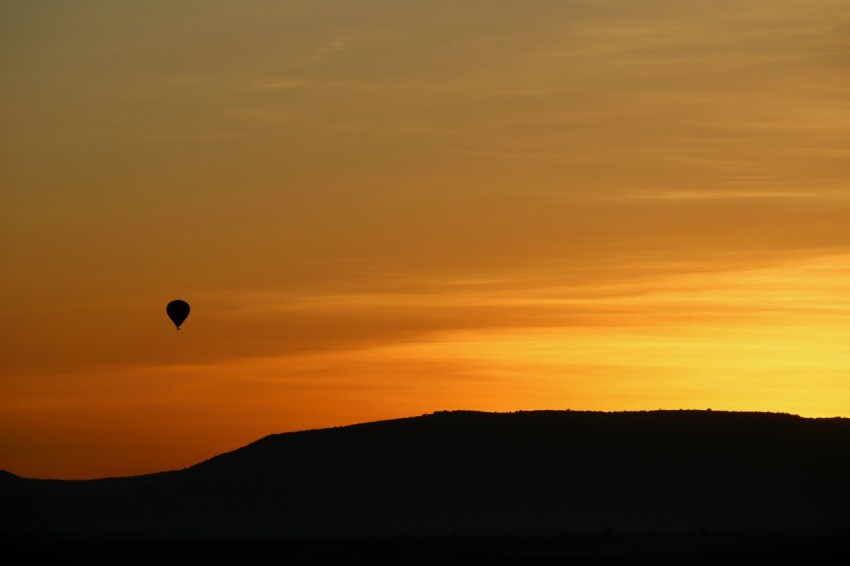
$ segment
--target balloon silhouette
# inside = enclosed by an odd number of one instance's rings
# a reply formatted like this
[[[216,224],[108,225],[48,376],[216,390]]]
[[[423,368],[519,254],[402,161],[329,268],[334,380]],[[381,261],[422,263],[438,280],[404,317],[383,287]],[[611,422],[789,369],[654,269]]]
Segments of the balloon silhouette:
[[[180,325],[185,321],[188,316],[191,308],[187,302],[177,299],[179,300],[174,300],[168,303],[166,310],[167,314],[179,331]]]

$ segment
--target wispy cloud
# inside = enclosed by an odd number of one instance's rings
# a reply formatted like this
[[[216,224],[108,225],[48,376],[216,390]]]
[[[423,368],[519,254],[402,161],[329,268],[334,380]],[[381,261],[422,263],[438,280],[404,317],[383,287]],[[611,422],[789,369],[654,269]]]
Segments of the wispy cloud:
[[[259,92],[282,91],[307,87],[315,84],[315,82],[304,79],[296,78],[268,78],[264,79],[254,79],[247,82],[246,88],[248,91]]]
[[[335,55],[350,50],[357,44],[363,41],[365,37],[363,33],[355,32],[357,33],[347,33],[341,34],[313,50],[314,51],[296,62],[297,66],[304,67],[316,64],[325,61]]]

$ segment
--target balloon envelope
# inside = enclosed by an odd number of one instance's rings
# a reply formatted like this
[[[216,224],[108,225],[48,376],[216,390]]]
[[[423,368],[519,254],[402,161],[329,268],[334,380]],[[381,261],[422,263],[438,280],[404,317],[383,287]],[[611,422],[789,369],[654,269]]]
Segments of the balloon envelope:
[[[179,300],[174,300],[168,303],[166,310],[167,314],[179,331],[181,325],[189,315],[190,307],[187,302],[177,299]]]

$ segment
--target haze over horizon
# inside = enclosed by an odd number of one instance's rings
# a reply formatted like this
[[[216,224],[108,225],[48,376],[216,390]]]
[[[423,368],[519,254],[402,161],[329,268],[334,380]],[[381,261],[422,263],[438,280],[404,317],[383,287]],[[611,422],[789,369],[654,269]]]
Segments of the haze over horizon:
[[[809,417],[850,417],[850,58],[850,4],[839,0],[645,0],[463,0],[402,3],[385,0],[114,1],[11,0],[0,7],[0,133],[2,341],[0,348],[0,468],[27,477],[83,479],[180,469],[271,434],[461,409],[486,411],[699,409],[782,412]],[[166,316],[165,305],[178,298],[193,308],[178,333]]]

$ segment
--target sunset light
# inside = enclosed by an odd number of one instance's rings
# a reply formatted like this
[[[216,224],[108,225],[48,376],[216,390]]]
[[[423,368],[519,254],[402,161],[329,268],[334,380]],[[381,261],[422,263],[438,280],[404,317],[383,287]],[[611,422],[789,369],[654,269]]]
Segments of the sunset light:
[[[672,409],[781,412],[810,417],[850,416],[850,4],[833,0],[663,1],[501,1],[121,2],[12,2],[0,7],[2,242],[2,341],[0,345],[0,469],[33,478],[84,479],[181,469],[271,434],[463,409],[503,412],[538,409],[610,411]],[[186,321],[170,321],[165,306],[177,298],[192,306]]]

